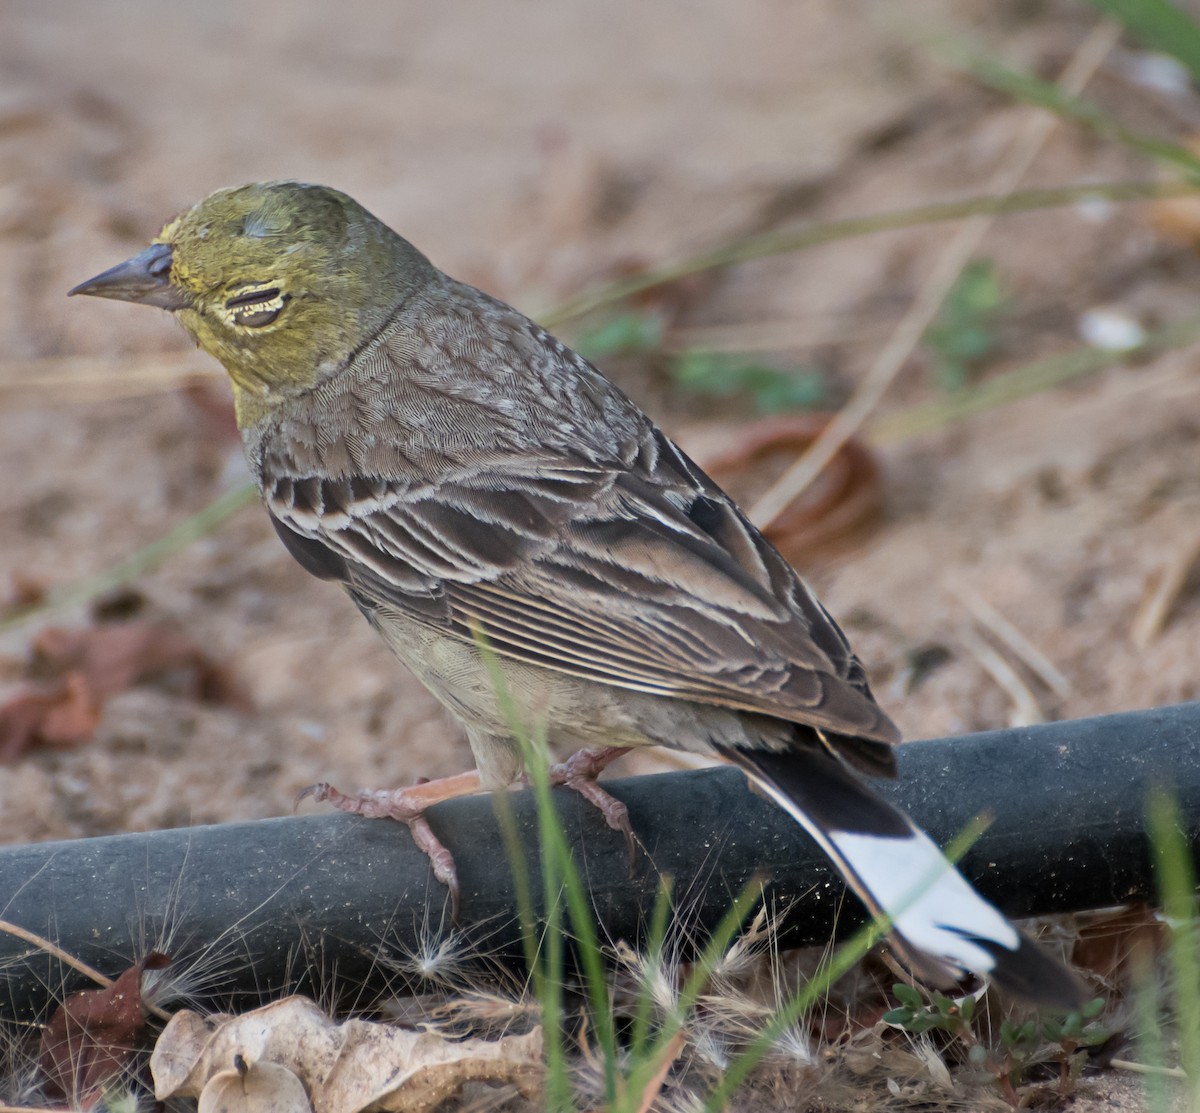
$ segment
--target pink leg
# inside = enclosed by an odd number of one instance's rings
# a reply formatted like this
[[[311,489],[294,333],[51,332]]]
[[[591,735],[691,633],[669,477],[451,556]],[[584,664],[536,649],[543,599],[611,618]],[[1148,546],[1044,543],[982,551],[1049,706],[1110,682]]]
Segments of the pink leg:
[[[614,797],[598,784],[597,777],[608,765],[627,752],[627,748],[619,747],[583,748],[562,763],[550,766],[549,772],[551,785],[567,787],[581,795],[600,811],[609,827],[625,836],[628,848],[631,874],[636,864],[637,845],[625,804]]]
[[[473,771],[400,789],[366,791],[353,795],[346,794],[326,782],[310,786],[298,795],[297,802],[310,797],[320,802],[329,802],[339,810],[369,818],[391,818],[407,824],[416,844],[429,858],[435,877],[449,888],[453,919],[458,917],[460,894],[455,865],[451,854],[435,835],[424,816],[424,812],[433,805],[444,800],[481,791],[478,771]]]

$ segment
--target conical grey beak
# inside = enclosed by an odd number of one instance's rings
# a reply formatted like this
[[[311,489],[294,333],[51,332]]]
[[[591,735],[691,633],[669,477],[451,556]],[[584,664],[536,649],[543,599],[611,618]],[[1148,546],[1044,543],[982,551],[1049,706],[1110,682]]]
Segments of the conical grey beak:
[[[83,295],[94,296],[150,305],[169,310],[183,309],[190,304],[187,296],[170,282],[172,247],[167,244],[153,244],[128,260],[71,289],[67,296]]]

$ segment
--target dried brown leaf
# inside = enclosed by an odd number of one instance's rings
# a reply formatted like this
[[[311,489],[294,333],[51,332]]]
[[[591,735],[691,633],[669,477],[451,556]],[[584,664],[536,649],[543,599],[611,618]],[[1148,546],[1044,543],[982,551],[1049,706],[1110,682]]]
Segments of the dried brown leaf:
[[[35,606],[45,599],[47,592],[47,585],[41,580],[19,571],[11,574],[9,589],[3,598],[0,598],[0,615],[15,614]]]
[[[1149,222],[1155,233],[1166,241],[1189,248],[1195,252],[1200,252],[1200,197],[1186,195],[1178,197],[1166,197],[1153,201],[1148,207]],[[1194,154],[1200,154],[1200,135],[1192,135],[1184,139],[1183,145]]]
[[[857,438],[851,438],[841,447],[812,484],[773,518],[763,531],[790,561],[802,565],[816,556],[823,557],[857,538],[878,516],[882,507],[882,476],[874,451]],[[778,472],[807,451],[829,423],[829,414],[793,414],[762,419],[737,431],[732,447],[700,456],[700,463],[742,506],[749,505]]]
[[[80,670],[102,698],[124,691],[148,680],[176,674],[182,674],[186,693],[192,698],[216,702],[235,702],[242,697],[229,674],[204,654],[185,634],[168,626],[147,622],[128,622],[118,624],[72,629],[54,627],[43,630],[33,642],[34,668],[57,674]]]
[[[1153,907],[1143,904],[1135,904],[1110,912],[1093,914],[1080,924],[1078,938],[1072,949],[1071,960],[1073,966],[1096,975],[1109,984],[1119,984],[1130,978],[1132,957],[1140,948],[1149,954],[1160,953],[1166,944],[1166,927]]]
[[[53,685],[31,685],[0,707],[0,763],[13,761],[35,745],[70,746],[89,741],[100,720],[101,705],[82,674],[74,673]]]
[[[43,1031],[39,1053],[39,1066],[47,1093],[52,1097],[68,1097],[82,1101],[123,1069],[140,1044],[146,1013],[141,994],[141,979],[145,970],[162,968],[171,961],[162,954],[152,953],[129,968],[107,987],[80,991],[69,996],[55,1012]]]
[[[246,706],[246,700],[228,672],[201,652],[185,634],[166,626],[145,622],[129,622],[82,628],[47,628],[35,639],[27,671],[28,685],[0,707],[0,762],[11,762],[36,745],[73,746],[90,742],[101,719],[104,703],[113,695],[149,681],[167,679],[182,685],[185,694],[192,699]]]
[[[157,1098],[201,1097],[218,1078],[220,1104],[214,1094],[212,1109],[243,1111],[256,1108],[251,1096],[241,1100],[229,1072],[240,1073],[249,1092],[257,1093],[259,1079],[249,1079],[253,1072],[269,1065],[288,1071],[300,1081],[315,1113],[354,1113],[367,1109],[411,1113],[433,1108],[471,1081],[513,1084],[529,1098],[539,1093],[543,1076],[541,1031],[491,1040],[450,1040],[430,1032],[415,1032],[357,1019],[337,1024],[307,998],[289,997],[240,1016],[202,1017],[186,1010],[175,1015],[159,1039],[150,1060]]]

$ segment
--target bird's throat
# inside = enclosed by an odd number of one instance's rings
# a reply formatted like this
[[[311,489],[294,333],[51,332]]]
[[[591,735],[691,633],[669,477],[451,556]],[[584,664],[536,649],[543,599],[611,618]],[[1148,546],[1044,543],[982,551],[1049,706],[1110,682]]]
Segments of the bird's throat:
[[[256,426],[270,411],[271,407],[266,388],[259,383],[249,385],[241,384],[231,372],[231,378],[237,426],[241,430]]]

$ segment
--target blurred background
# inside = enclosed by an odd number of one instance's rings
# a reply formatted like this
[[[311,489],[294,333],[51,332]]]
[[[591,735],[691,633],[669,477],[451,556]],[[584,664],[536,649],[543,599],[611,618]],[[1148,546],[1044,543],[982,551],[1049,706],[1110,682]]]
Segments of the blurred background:
[[[138,251],[169,217],[218,187],[274,177],[319,181],[347,191],[455,275],[508,300],[581,347],[750,507],[848,401],[860,409],[854,436],[776,528],[780,542],[857,645],[880,699],[911,738],[1197,699],[1200,600],[1200,369],[1197,364],[1200,217],[1192,199],[1116,200],[1106,186],[1132,182],[1143,195],[1189,171],[1200,106],[1187,66],[1080,0],[633,2],[286,3],[0,2],[0,759],[0,840],[14,842],[285,814],[300,787],[327,778],[345,789],[389,786],[466,769],[470,754],[449,719],[389,655],[342,595],[295,566],[249,499],[224,376],[162,312],[65,296],[66,289]],[[967,226],[936,206],[1015,190],[1023,211]],[[618,298],[612,285],[681,261],[675,278]],[[641,755],[616,769],[649,768],[657,758]]]

